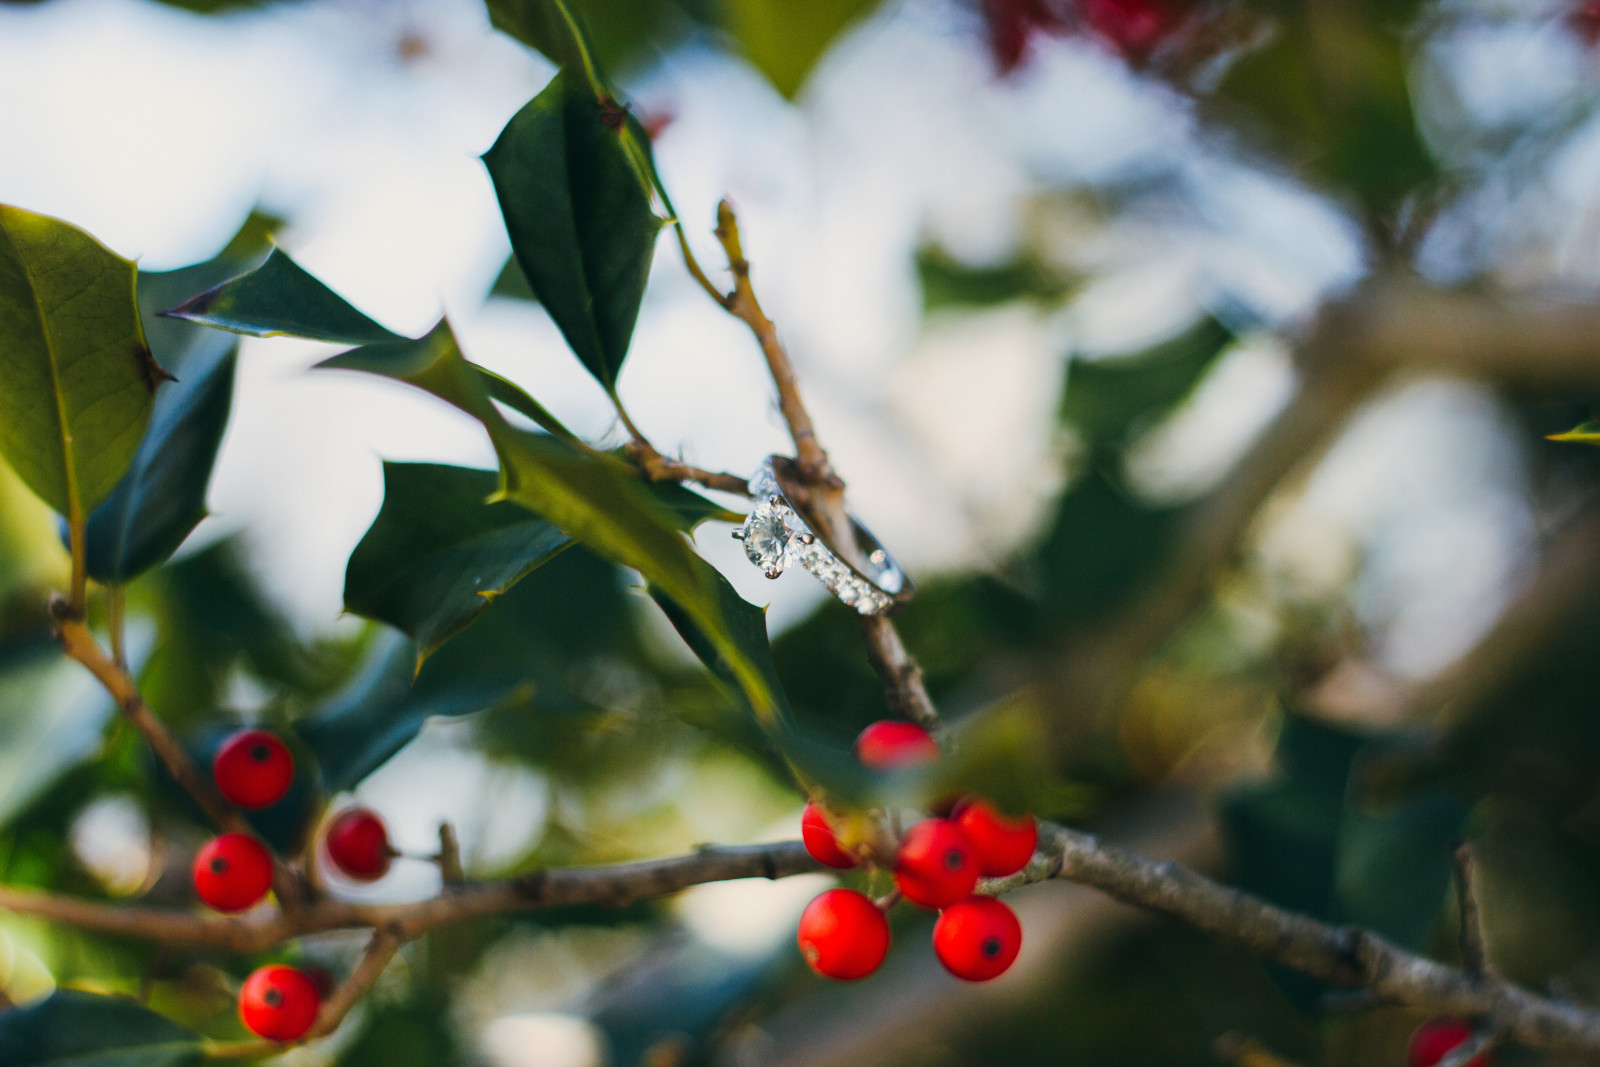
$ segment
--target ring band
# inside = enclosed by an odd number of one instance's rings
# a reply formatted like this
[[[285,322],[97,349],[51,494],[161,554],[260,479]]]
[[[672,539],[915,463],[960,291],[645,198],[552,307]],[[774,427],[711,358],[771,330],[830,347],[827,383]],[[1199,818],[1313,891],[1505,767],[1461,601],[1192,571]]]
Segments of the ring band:
[[[791,472],[792,462],[781,456],[769,456],[749,481],[755,503],[743,526],[733,532],[733,537],[742,541],[747,557],[772,580],[780,576],[788,566],[797,563],[818,579],[833,595],[862,615],[884,615],[907,602],[914,596],[914,585],[900,566],[862,524],[850,515],[853,534],[865,565],[865,571],[840,558],[808,525],[784,488],[785,475]]]

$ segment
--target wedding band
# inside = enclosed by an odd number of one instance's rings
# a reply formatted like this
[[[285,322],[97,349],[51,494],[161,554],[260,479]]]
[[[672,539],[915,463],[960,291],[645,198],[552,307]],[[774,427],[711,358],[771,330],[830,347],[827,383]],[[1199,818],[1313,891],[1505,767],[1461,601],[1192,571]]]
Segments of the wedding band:
[[[860,569],[841,558],[811,528],[793,504],[783,484],[792,469],[792,461],[780,456],[770,456],[749,480],[754,505],[743,526],[731,535],[743,542],[746,555],[770,580],[779,577],[787,567],[797,563],[818,579],[833,595],[862,615],[884,615],[912,599],[915,586],[900,566],[865,527],[851,515],[852,532],[866,569]]]

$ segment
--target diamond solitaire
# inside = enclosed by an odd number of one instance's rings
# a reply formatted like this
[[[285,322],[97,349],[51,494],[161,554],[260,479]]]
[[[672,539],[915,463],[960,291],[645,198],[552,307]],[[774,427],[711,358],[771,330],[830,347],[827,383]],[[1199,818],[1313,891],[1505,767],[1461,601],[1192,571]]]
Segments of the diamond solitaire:
[[[747,558],[769,578],[778,578],[788,566],[799,563],[840,600],[863,615],[882,615],[909,600],[914,590],[908,577],[865,528],[852,518],[852,532],[868,573],[839,558],[811,529],[789,501],[779,474],[789,469],[789,461],[773,455],[750,479],[750,489],[755,503],[743,526],[732,534],[743,543]]]

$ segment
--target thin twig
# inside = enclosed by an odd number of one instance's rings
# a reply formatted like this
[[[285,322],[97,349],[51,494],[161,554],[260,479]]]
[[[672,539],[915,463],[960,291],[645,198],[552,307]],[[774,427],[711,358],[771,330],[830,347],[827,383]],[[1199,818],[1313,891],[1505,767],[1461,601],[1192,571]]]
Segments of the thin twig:
[[[438,829],[440,847],[437,859],[442,881],[447,887],[464,883],[466,879],[462,863],[458,838],[452,824],[448,822],[440,822]]]
[[[789,429],[797,451],[795,468],[801,483],[792,497],[833,553],[860,569],[866,569],[844,505],[844,483],[833,470],[799,392],[798,379],[787,352],[756,297],[734,210],[725,199],[718,205],[716,235],[724,249],[735,284],[733,291],[719,302],[752,330],[763,352],[778,395],[779,407]],[[893,623],[884,617],[863,617],[862,625],[870,657],[887,688],[888,706],[937,735],[942,733],[940,717],[923,684],[922,671],[906,649]]]
[[[1488,973],[1488,967],[1480,913],[1474,881],[1475,863],[1469,844],[1463,842],[1455,848],[1452,854],[1459,916],[1459,947],[1463,969],[1470,975],[1480,976]]]
[[[780,410],[790,429],[797,452],[796,457],[802,476],[810,483],[820,483],[833,477],[827,455],[819,443],[809,415],[800,397],[798,381],[787,353],[778,338],[775,325],[765,314],[754,292],[750,279],[750,265],[744,256],[736,216],[729,202],[725,200],[718,204],[716,235],[724,250],[734,279],[734,290],[722,300],[726,309],[750,328],[761,347],[777,390]]]
[[[130,672],[107,656],[81,616],[73,613],[69,603],[58,599],[51,603],[58,638],[66,654],[86,667],[112,697],[123,717],[137,729],[175,782],[182,787],[220,830],[256,835],[238,810],[226,801],[195,765],[184,748],[147,706]],[[303,897],[300,879],[275,856],[274,889],[285,906],[295,907]]]
[[[125,606],[126,602],[125,587],[118,585],[110,587],[107,591],[108,628],[112,659],[115,665],[124,672],[129,671],[125,637]]]
[[[922,726],[937,737],[942,730],[942,721],[925,687],[922,669],[906,649],[894,624],[884,616],[860,616],[860,622],[871,659],[886,684],[888,705],[905,717]]]
[[[624,447],[628,456],[652,482],[676,482],[691,481],[706,487],[748,497],[750,493],[747,479],[729,473],[708,471],[666,456],[654,447],[632,420],[619,396],[613,392],[611,396],[618,417],[630,436],[630,442]]]
[[[316,1022],[306,1039],[310,1040],[334,1032],[356,1004],[376,983],[389,963],[404,943],[403,938],[386,927],[375,932],[356,967],[321,1006]]]

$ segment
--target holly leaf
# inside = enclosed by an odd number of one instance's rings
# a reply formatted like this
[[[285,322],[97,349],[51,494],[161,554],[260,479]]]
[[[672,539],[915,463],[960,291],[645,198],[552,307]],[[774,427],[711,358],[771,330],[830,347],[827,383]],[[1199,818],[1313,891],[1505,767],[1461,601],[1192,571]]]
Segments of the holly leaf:
[[[206,515],[205,497],[217,452],[227,424],[232,401],[237,345],[230,337],[214,334],[189,354],[177,368],[182,377],[163,391],[157,399],[148,430],[127,473],[106,500],[90,516],[87,527],[87,572],[91,578],[109,585],[123,585],[168,559]]]
[[[782,95],[791,99],[798,93],[814,66],[838,36],[849,26],[878,6],[878,0],[728,0],[726,7],[728,28],[745,55]]]
[[[59,220],[0,204],[0,449],[26,484],[50,506],[70,519],[79,519],[110,493],[133,459],[148,424],[157,387],[166,377],[146,346],[135,300],[135,264],[112,253],[87,233]]]
[[[62,989],[35,1005],[0,1012],[0,1062],[10,1067],[186,1067],[204,1060],[203,1038],[196,1033],[129,1000]]]
[[[644,294],[657,233],[664,221],[652,211],[653,171],[638,124],[607,95],[603,99],[572,70],[562,69],[544,90],[512,118],[483,159],[493,181],[516,259],[532,289],[584,366],[612,393],[625,359]]]
[[[261,211],[253,211],[217,255],[205,261],[169,271],[138,271],[137,298],[146,339],[158,362],[178,372],[184,355],[204,339],[216,336],[215,330],[203,325],[161,314],[207,290],[255,269],[266,259],[273,249],[272,237],[284,224],[283,220]]]
[[[286,335],[338,343],[365,344],[405,340],[366,316],[297,264],[280,249],[275,248],[259,267],[207,290],[163,314],[240,334],[262,337]]]
[[[496,472],[433,464],[384,463],[385,497],[379,514],[350,557],[345,580],[345,604],[352,612],[388,623],[417,640],[419,663],[483,612],[505,590],[570,545],[570,539],[548,521],[511,503],[486,503],[501,481]]]
[[[447,323],[443,321],[425,337],[414,342],[365,346],[320,363],[322,368],[362,370],[410,383],[469,413],[483,423],[501,460],[501,486],[494,499],[510,500],[544,517],[568,535],[605,557],[640,572],[702,629],[727,664],[760,723],[774,729],[785,715],[780,696],[724,617],[720,575],[694,552],[683,532],[683,521],[630,466],[615,457],[555,437],[513,428],[493,405],[480,370],[463,357]]]
[[[597,94],[607,92],[594,58],[594,52],[587,29],[580,18],[564,0],[487,0],[486,4],[492,26],[539,51],[559,67],[583,74]]]

